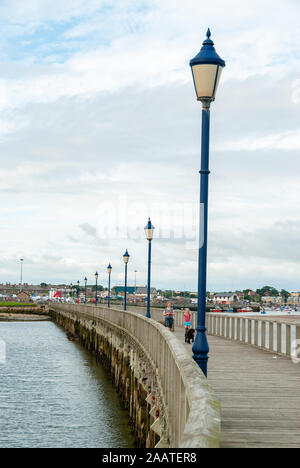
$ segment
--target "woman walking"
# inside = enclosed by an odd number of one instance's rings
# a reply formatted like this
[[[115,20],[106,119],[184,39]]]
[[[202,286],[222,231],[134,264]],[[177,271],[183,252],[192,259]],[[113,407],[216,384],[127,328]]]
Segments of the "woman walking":
[[[165,325],[171,332],[172,330],[175,313],[172,307],[171,306],[171,302],[168,302],[167,305],[166,309],[164,310],[163,314],[165,317]]]

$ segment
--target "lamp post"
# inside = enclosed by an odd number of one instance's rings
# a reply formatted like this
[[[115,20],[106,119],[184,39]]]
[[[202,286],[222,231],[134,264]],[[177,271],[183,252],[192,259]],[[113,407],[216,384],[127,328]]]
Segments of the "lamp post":
[[[124,255],[123,254],[123,258],[125,265],[125,281],[124,298],[124,311],[128,310],[127,309],[127,268],[130,256],[128,252],[128,250],[127,249]]]
[[[79,294],[80,286],[80,282],[78,279],[77,284],[77,301],[79,304]]]
[[[139,271],[135,270],[134,269],[135,276],[135,280],[134,295],[134,301],[136,304],[136,300],[137,286],[137,272]]]
[[[95,304],[97,307],[98,299],[97,292],[98,282],[98,278],[99,276],[97,271],[95,274],[96,285],[95,296]]]
[[[135,291],[136,293],[137,281],[137,272],[139,271],[135,270],[134,269],[135,277]]]
[[[23,264],[24,260],[22,257],[20,260],[20,284],[22,288],[22,283],[23,279],[22,281],[23,273]]]
[[[85,286],[85,297],[84,302],[86,305],[87,301],[87,278],[86,276],[84,280]]]
[[[109,278],[108,283],[108,308],[110,308],[110,297],[111,281],[111,277],[112,267],[110,263],[107,268]]]
[[[74,297],[73,296],[73,285],[74,284],[70,283],[70,298]]]
[[[146,237],[148,241],[148,271],[147,292],[147,309],[146,316],[147,318],[151,318],[150,307],[151,287],[151,248],[154,231],[154,227],[151,222],[150,217],[147,224],[145,227],[145,231]]]
[[[197,99],[202,102],[202,131],[200,183],[200,228],[198,267],[198,283],[197,332],[193,348],[193,357],[206,376],[207,374],[207,365],[209,349],[206,334],[206,293],[207,271],[207,231],[208,209],[208,181],[210,172],[209,169],[209,142],[210,120],[210,104],[214,101],[222,70],[225,66],[225,62],[218,55],[215,50],[213,41],[210,39],[211,33],[208,28],[207,37],[198,55],[190,61]]]

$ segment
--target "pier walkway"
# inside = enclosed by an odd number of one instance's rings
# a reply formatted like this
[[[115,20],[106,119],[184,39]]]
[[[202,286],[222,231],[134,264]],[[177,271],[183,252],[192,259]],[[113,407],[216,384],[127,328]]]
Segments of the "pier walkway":
[[[208,336],[210,350],[208,368],[208,381],[214,390],[221,403],[221,438],[220,445],[224,448],[284,448],[300,448],[300,365],[293,364],[290,358],[281,356],[246,344],[215,336]],[[178,339],[183,343],[184,329],[177,327],[175,333]],[[185,344],[186,347],[192,355],[192,345]]]
[[[208,313],[207,318],[208,339],[210,347],[207,380],[192,358],[192,345],[184,344],[183,311],[177,311],[175,318],[175,333],[170,333],[163,325],[163,310],[151,309],[152,320],[145,318],[145,309],[133,306],[125,312],[119,308],[109,308],[105,306],[51,304],[51,316],[69,331],[78,336],[88,349],[93,350],[111,370],[116,387],[123,392],[122,396],[128,404],[141,446],[161,448],[282,448],[300,448],[300,322],[291,318],[287,320],[270,317],[229,315]],[[193,314],[192,321],[194,328],[197,315]]]

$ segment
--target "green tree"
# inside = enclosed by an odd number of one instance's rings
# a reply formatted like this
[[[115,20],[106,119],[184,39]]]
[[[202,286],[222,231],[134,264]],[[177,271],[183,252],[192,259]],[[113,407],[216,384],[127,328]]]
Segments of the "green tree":
[[[283,289],[282,288],[280,295],[281,293],[282,298],[283,297],[285,302],[286,302],[290,295],[291,294],[287,291]]]
[[[268,295],[273,296],[277,296],[279,295],[279,291],[273,287],[269,286],[264,286],[263,288],[259,289],[256,290],[256,293],[261,297],[267,294]]]
[[[167,290],[164,292],[164,296],[169,299],[172,298],[173,294],[172,290]]]
[[[103,291],[104,289],[102,285],[97,285],[97,291]],[[93,285],[92,287],[92,291],[95,291],[96,289],[96,285]]]

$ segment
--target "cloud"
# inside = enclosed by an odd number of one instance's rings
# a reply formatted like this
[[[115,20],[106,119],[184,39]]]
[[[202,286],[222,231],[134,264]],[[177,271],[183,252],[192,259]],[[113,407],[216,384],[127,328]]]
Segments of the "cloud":
[[[143,230],[147,217],[151,216],[156,227],[165,229],[173,223],[170,213],[176,204],[189,203],[197,210],[199,156],[199,107],[195,104],[191,85],[176,85],[158,87],[137,93],[130,89],[125,92],[108,96],[102,93],[92,99],[82,100],[76,98],[60,100],[59,105],[53,103],[33,104],[15,112],[23,119],[29,118],[30,124],[2,143],[3,153],[12,155],[2,167],[2,189],[10,192],[6,213],[18,204],[18,213],[11,212],[11,220],[23,226],[21,231],[14,232],[6,246],[9,251],[19,250],[19,255],[32,256],[36,264],[46,266],[44,257],[53,252],[61,252],[61,260],[47,264],[47,270],[31,268],[27,270],[34,279],[40,274],[54,276],[61,281],[66,277],[80,276],[80,272],[90,275],[111,261],[114,267],[114,281],[123,282],[122,253],[128,247],[131,254],[131,274],[137,268],[142,284],[146,281],[146,247]],[[281,241],[286,235],[284,229],[276,228],[279,215],[288,226],[292,219],[298,219],[298,182],[299,160],[297,152],[279,150],[275,153],[262,150],[233,152],[212,149],[210,207],[209,268],[210,288],[217,288],[228,275],[234,278],[238,267],[239,285],[245,286],[252,276],[254,262],[270,264],[268,272],[273,276],[272,259],[277,264],[285,258],[293,263],[293,248],[286,249]],[[155,240],[153,252],[153,279],[158,286],[183,288],[183,284],[192,289],[196,288],[197,266],[197,251],[187,249],[185,239],[169,239]],[[246,101],[249,113],[244,114],[242,106],[227,108],[225,121],[220,108],[227,105],[222,99],[215,103],[212,113],[212,137],[220,139],[220,132],[231,134],[232,123],[238,114],[239,135],[249,128],[256,129],[251,116],[253,111],[248,96],[251,80],[240,88],[240,100]],[[276,243],[268,251],[266,247],[270,234],[275,228],[277,232]],[[226,85],[226,95],[235,93],[236,82]],[[266,119],[271,126],[272,110],[266,109]],[[287,244],[294,247],[297,236],[297,231]],[[43,253],[42,259],[32,246],[32,241]],[[273,89],[274,94],[280,94],[280,84]],[[127,212],[126,224],[119,218]],[[182,218],[177,214],[175,219],[182,225]],[[267,268],[261,275],[267,281]],[[253,287],[260,285],[258,276]]]
[[[0,142],[2,158],[0,181],[2,199],[1,214],[3,219],[0,273],[2,280],[18,281],[18,258],[25,257],[24,278],[38,283],[42,281],[73,282],[98,270],[105,285],[107,263],[112,262],[114,283],[123,283],[123,253],[127,247],[131,254],[129,269],[130,281],[134,281],[133,271],[138,269],[138,282],[146,283],[147,247],[143,229],[149,215],[157,229],[153,247],[153,281],[156,286],[197,289],[197,251],[188,245],[182,227],[192,231],[198,209],[200,144],[200,107],[195,99],[188,61],[198,50],[207,25],[211,24],[218,52],[227,60],[227,66],[211,114],[211,171],[209,210],[209,289],[258,287],[265,283],[282,283],[288,289],[298,289],[296,275],[299,258],[297,247],[299,235],[299,105],[295,96],[300,67],[297,62],[299,30],[297,16],[299,6],[297,2],[237,2],[230,0],[224,13],[223,2],[215,1],[204,6],[193,0],[187,3],[167,0],[110,2],[73,0],[68,2],[26,2],[26,8],[18,2],[3,2],[0,11],[4,22],[0,90]],[[191,208],[185,220],[184,206]]]
[[[223,144],[216,148],[217,150],[226,151],[244,151],[267,150],[277,149],[286,150],[300,150],[300,129],[292,132],[291,130],[281,133],[276,133],[264,136],[256,139],[254,138],[247,138],[236,141],[230,142]]]
[[[22,3],[17,0],[2,0],[0,8],[1,17],[13,24],[15,23],[23,25],[34,22],[39,22],[56,21],[54,22],[66,21],[72,18],[79,17],[85,13],[88,14],[92,14],[105,3],[103,0],[66,0],[63,2],[56,0],[27,0],[26,3]]]
[[[101,92],[115,92],[131,86],[140,89],[176,82],[190,82],[189,60],[200,46],[207,26],[213,20],[218,51],[224,56],[228,65],[222,78],[224,82],[233,79],[245,79],[256,74],[272,73],[274,78],[282,77],[288,64],[290,68],[295,67],[299,72],[298,47],[299,32],[297,24],[298,3],[290,1],[283,4],[278,1],[265,2],[263,6],[256,1],[241,7],[236,0],[229,1],[226,6],[235,13],[227,27],[224,18],[223,2],[215,1],[203,8],[197,0],[192,0],[187,4],[167,0],[163,3],[151,0],[118,2],[106,1],[82,1],[60,2],[52,0],[50,9],[48,1],[38,2],[31,0],[22,7],[19,2],[5,2],[2,8],[2,18],[7,20],[3,27],[5,36],[6,27],[18,26],[23,29],[23,35],[20,31],[12,32],[9,40],[2,45],[2,54],[7,50],[7,63],[3,60],[0,87],[0,109],[22,106],[32,102],[52,102],[63,97],[86,96]],[[280,10],[288,18],[289,28],[281,21]],[[32,38],[26,37],[31,33],[32,23],[39,25]],[[18,40],[22,41],[17,48],[11,48]],[[203,32],[201,38],[199,32],[202,28]],[[16,55],[17,60],[10,59]]]
[[[83,231],[85,233],[92,237],[96,237],[97,235],[97,231],[94,227],[87,223],[83,224],[81,224],[80,227]]]

